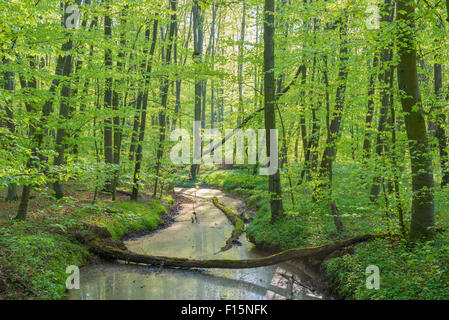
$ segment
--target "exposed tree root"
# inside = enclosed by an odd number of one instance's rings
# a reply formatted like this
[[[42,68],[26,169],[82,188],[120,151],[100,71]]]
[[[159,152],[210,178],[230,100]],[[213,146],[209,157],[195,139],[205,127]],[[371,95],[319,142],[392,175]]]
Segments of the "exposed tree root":
[[[334,251],[362,242],[368,241],[386,235],[364,235],[349,239],[332,243],[327,245],[303,248],[286,250],[276,254],[261,258],[240,260],[228,260],[224,259],[208,260],[196,260],[181,258],[145,255],[136,253],[107,246],[102,246],[95,244],[91,244],[91,251],[103,258],[111,260],[121,260],[130,263],[134,263],[161,266],[169,268],[212,268],[233,269],[252,268],[263,267],[278,264],[282,262],[294,259],[303,259],[308,258],[323,259]]]

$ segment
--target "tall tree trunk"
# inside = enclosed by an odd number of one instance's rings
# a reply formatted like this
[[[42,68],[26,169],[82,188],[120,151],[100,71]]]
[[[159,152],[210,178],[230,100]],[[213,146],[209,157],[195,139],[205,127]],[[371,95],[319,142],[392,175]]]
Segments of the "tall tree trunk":
[[[136,145],[139,133],[139,126],[140,122],[143,96],[143,91],[139,90],[137,95],[137,99],[135,105],[135,107],[132,133],[131,136],[131,140],[129,154],[129,160],[131,163],[134,159],[136,147]]]
[[[6,126],[8,129],[12,139],[7,139],[9,145],[9,141],[13,142],[13,137],[16,131],[14,119],[14,115],[12,99],[8,99],[5,104],[6,120]],[[4,89],[10,92],[11,96],[15,91],[14,72],[7,71],[4,75]],[[7,194],[5,200],[8,201],[14,201],[18,199],[17,192],[17,188],[15,183],[8,183],[8,189]],[[7,65],[9,61],[7,59],[4,64]],[[8,148],[12,146],[8,145]]]
[[[318,168],[318,162],[319,156],[318,149],[320,138],[320,121],[317,115],[320,109],[321,103],[321,97],[319,97],[316,102],[314,102],[311,108],[312,118],[312,126],[310,138],[308,140],[308,156],[307,161],[309,164],[307,180],[310,182],[314,174],[315,175]],[[315,72],[317,59],[314,55],[313,62],[312,78],[311,80],[313,84],[315,80]]]
[[[302,172],[304,172],[301,178],[302,181],[304,175],[309,177],[309,166],[308,162],[309,158],[309,146],[307,133],[307,129],[305,113],[305,92],[304,88],[301,92],[302,105],[298,115],[299,121],[300,131],[301,135],[303,152],[304,156],[304,168]],[[303,65],[301,69],[301,85],[303,89],[306,83],[307,71],[306,65]]]
[[[214,2],[213,4],[212,13],[213,15],[211,29],[210,48],[211,68],[212,72],[215,71],[215,62],[216,40],[216,20],[217,12],[219,5]],[[215,82],[213,78],[211,81],[211,87],[210,94],[211,92],[210,105],[210,128],[214,130],[215,120]],[[211,143],[213,142],[211,139]]]
[[[339,69],[337,81],[338,85],[336,93],[335,104],[334,110],[332,116],[329,120],[328,131],[326,145],[323,155],[319,171],[319,178],[325,181],[320,182],[316,191],[323,192],[319,189],[325,188],[326,197],[329,203],[334,217],[334,221],[338,232],[343,231],[343,226],[335,203],[332,194],[333,170],[333,164],[335,160],[337,151],[336,144],[341,134],[340,128],[345,100],[345,94],[347,86],[348,70],[347,66],[348,60],[348,52],[346,36],[347,32],[346,27],[347,29],[345,18],[340,18],[340,34],[341,46],[339,52]],[[327,72],[325,78],[327,83]],[[329,110],[328,111],[328,116],[330,117]]]
[[[113,119],[114,129],[113,143],[114,145],[113,154],[113,158],[115,167],[114,172],[114,177],[112,187],[112,200],[115,201],[116,199],[116,190],[119,182],[120,166],[121,147],[122,141],[122,128],[121,123],[122,121],[119,115],[115,115]],[[126,36],[125,31],[122,31],[120,35],[120,47],[121,49],[118,55],[117,64],[117,70],[119,73],[123,73],[125,65],[124,61],[125,57]],[[113,109],[117,112],[119,109],[120,102],[120,98],[119,94],[116,89],[114,92],[113,105]],[[121,21],[122,27],[126,25],[127,22],[125,18],[128,12],[128,7],[126,4],[121,13]],[[118,88],[123,84],[123,80],[116,80],[116,88]]]
[[[378,79],[379,79],[381,105],[380,110],[380,114],[377,132],[376,144],[375,149],[378,159],[376,163],[378,166],[370,192],[370,199],[372,202],[376,202],[380,191],[380,187],[384,180],[380,176],[382,171],[384,171],[381,159],[387,148],[385,136],[387,127],[389,105],[393,103],[390,99],[391,97],[391,92],[393,89],[391,80],[393,76],[393,64],[392,66],[393,53],[391,47],[391,43],[387,43],[381,48],[380,57],[380,67]],[[393,21],[394,11],[394,6],[391,0],[385,0],[381,11],[382,21],[389,24]]]
[[[363,155],[364,159],[369,159],[371,154],[371,141],[372,131],[371,133],[372,126],[372,122],[374,114],[374,105],[375,83],[375,73],[377,69],[378,59],[377,55],[375,52],[372,64],[370,77],[369,81],[368,92],[368,103],[366,116],[365,123],[365,130],[363,146]]]
[[[181,108],[181,99],[182,81],[179,77],[179,74],[176,74],[175,87],[175,112],[172,123],[172,128],[175,129],[180,115],[179,113]],[[187,59],[187,54],[182,60],[182,56],[178,54],[178,45],[176,40],[174,47],[174,63],[178,65],[178,60],[180,61],[179,65],[183,67],[185,66]],[[192,22],[193,8],[190,12],[189,27],[188,31],[187,36],[184,43],[184,49],[187,48],[191,38],[192,28]],[[176,21],[175,34],[175,39],[178,39],[179,25]],[[184,26],[186,25],[187,14],[185,15]]]
[[[81,59],[77,61],[75,72],[75,77],[77,77],[77,82],[78,82],[72,92],[72,96],[74,97],[78,95],[78,90],[77,86],[79,85],[81,76],[77,76],[81,70],[83,63]],[[74,141],[73,148],[73,154],[78,155],[79,151],[79,145],[78,138],[81,132],[81,127],[74,129],[73,136]],[[90,81],[91,79],[87,76],[84,82],[82,93],[82,97],[86,97],[88,94]],[[88,66],[92,60],[94,51],[94,46],[90,45],[88,61]],[[92,21],[90,25],[89,31],[98,25],[98,15]],[[80,106],[79,110],[81,115],[84,115],[86,108],[86,102],[83,102]],[[70,111],[73,112],[74,108]]]
[[[400,189],[401,167],[399,164],[397,142],[396,133],[397,131],[396,114],[394,102],[394,94],[392,90],[390,93],[390,100],[391,102],[389,106],[390,108],[391,130],[392,135],[391,144],[392,145],[391,152],[391,159],[394,172],[393,177],[393,181],[394,193],[396,205],[398,216],[398,220],[401,232],[405,237],[406,231],[404,221],[404,209],[401,198],[400,193]],[[390,87],[393,87],[394,75],[393,73],[393,77],[390,79],[391,83]]]
[[[432,162],[424,115],[418,83],[416,52],[415,40],[414,7],[415,3],[407,0],[398,0],[398,19],[400,24],[399,41],[401,45],[399,49],[400,62],[398,68],[398,77],[399,87],[404,93],[401,97],[402,108],[404,113],[406,130],[409,142],[409,146],[412,175],[412,188],[413,192],[410,236],[411,240],[415,240],[432,237],[434,233],[434,204],[433,193],[434,184]]]
[[[198,123],[200,123],[202,119],[201,113],[202,101],[202,89],[203,81],[196,75],[195,84],[194,122],[194,148],[193,163],[190,170],[192,180],[195,180],[200,168],[201,156],[201,128],[198,128]],[[198,0],[195,0],[193,9],[194,51],[194,62],[199,70],[199,64],[202,64],[203,30],[203,19],[201,5]]]
[[[435,131],[435,135],[438,141],[438,146],[440,158],[440,163],[442,174],[441,186],[444,187],[449,184],[449,159],[447,151],[447,139],[444,128],[444,124],[446,123],[446,117],[445,113],[441,111],[441,106],[437,106],[434,110],[436,112]],[[435,99],[437,105],[442,101],[442,65],[435,62],[434,67],[434,87]]]
[[[107,73],[107,77],[105,81],[104,108],[108,114],[109,113],[113,103],[113,96],[112,59],[112,51],[108,46],[105,50],[105,69]],[[114,161],[113,154],[113,131],[112,120],[108,115],[104,120],[104,157],[106,163],[112,165]],[[105,39],[108,43],[111,41],[112,33],[112,19],[107,13],[105,16],[104,31]],[[105,186],[105,190],[112,193],[112,182],[110,177],[108,177]],[[107,0],[106,5],[106,12],[108,12],[110,8],[110,0]]]
[[[72,55],[69,53],[64,56],[64,65],[63,72],[64,82],[61,91],[61,100],[59,114],[59,126],[57,130],[56,140],[55,142],[57,155],[54,160],[54,165],[59,166],[63,165],[64,161],[64,156],[66,144],[65,139],[67,135],[67,131],[63,122],[67,122],[69,119],[69,113],[70,109],[68,100],[69,100],[71,92],[69,78],[72,72],[73,63],[72,62]],[[54,189],[56,198],[59,199],[64,196],[64,189],[62,181],[58,179],[54,184]],[[70,38],[67,43],[63,47],[63,52],[69,52],[72,48],[72,41]]]
[[[264,107],[266,136],[266,149],[267,155],[272,155],[273,150],[271,150],[271,131],[276,129],[275,107],[276,101],[276,95],[274,65],[275,54],[274,49],[274,35],[275,31],[274,24],[274,11],[275,5],[274,0],[265,0],[264,5]],[[269,175],[268,187],[268,191],[270,195],[271,219],[272,222],[276,221],[279,217],[283,215],[283,207],[280,172],[276,167],[276,172]],[[278,148],[277,143],[275,148]]]
[[[238,93],[239,101],[238,122],[238,126],[244,117],[243,92],[243,71],[244,49],[245,34],[246,22],[246,4],[247,3],[243,2],[242,7],[242,12],[241,29],[240,40],[238,48]]]
[[[139,173],[140,173],[143,151],[143,143],[145,135],[147,111],[148,95],[149,86],[150,82],[150,76],[152,69],[153,60],[157,39],[159,18],[157,16],[153,23],[152,37],[151,41],[151,45],[145,75],[145,79],[143,88],[144,92],[143,94],[139,93],[141,97],[142,101],[141,100],[142,105],[140,121],[140,127],[138,141],[135,164],[133,179],[133,186],[131,198],[133,200],[137,200],[138,196]],[[146,34],[146,40],[149,41],[149,29],[147,29]]]
[[[154,188],[153,197],[156,197],[157,193],[158,184],[162,158],[163,157],[165,137],[166,133],[166,111],[167,107],[168,93],[170,82],[168,76],[164,76],[162,79],[161,108],[162,107],[159,113],[159,124],[160,128],[159,135],[159,141],[157,149],[155,172],[155,181]],[[175,26],[177,18],[176,9],[177,4],[177,0],[170,0],[170,9],[172,13],[171,16],[169,30],[168,41],[166,49],[164,65],[168,66],[170,64],[171,60],[173,44],[175,30]]]
[[[53,110],[54,95],[59,83],[59,77],[63,75],[65,63],[64,57],[61,54],[58,58],[55,73],[57,77],[53,80],[49,90],[50,94],[50,98],[43,105],[40,119],[33,122],[30,126],[29,136],[33,143],[30,157],[27,162],[27,168],[37,168],[42,166],[43,157],[40,151],[44,137],[47,121],[49,116]],[[21,220],[25,220],[28,212],[29,197],[32,190],[32,184],[28,184],[23,186],[19,207],[15,219]],[[21,80],[22,87],[28,87],[37,88],[37,80],[33,77],[30,83],[27,84],[26,81]],[[27,112],[31,112],[33,111],[31,106],[27,106]],[[33,69],[35,66],[34,62],[30,62]],[[36,116],[32,114],[32,119],[36,118]],[[63,51],[66,44],[63,44]],[[66,17],[64,13],[62,17]],[[64,23],[64,19],[62,19],[62,23]]]

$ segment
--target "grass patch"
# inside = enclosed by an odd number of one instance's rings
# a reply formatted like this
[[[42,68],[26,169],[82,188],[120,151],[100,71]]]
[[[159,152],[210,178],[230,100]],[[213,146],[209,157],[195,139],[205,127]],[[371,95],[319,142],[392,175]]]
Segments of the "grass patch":
[[[58,210],[48,212],[34,221],[4,221],[0,223],[0,298],[13,299],[63,299],[66,294],[66,287],[65,282],[67,278],[66,267],[70,265],[83,266],[89,259],[90,255],[86,247],[71,235],[69,231],[78,228],[83,228],[85,224],[94,225],[105,228],[109,231],[113,239],[119,239],[127,234],[139,232],[145,230],[153,230],[163,223],[160,215],[167,214],[167,209],[157,201],[142,203],[128,201],[116,202],[103,200],[93,205],[86,205],[69,213],[60,206],[67,205],[62,201],[56,206]],[[83,230],[84,234],[89,231]],[[89,236],[97,236],[93,234]]]
[[[62,230],[73,224],[70,220],[62,219],[56,224],[48,224],[44,222],[11,222],[5,223],[0,226],[0,275],[0,291],[4,294],[6,299],[62,299],[66,293],[65,281],[68,276],[65,272],[67,266],[72,265],[80,266],[86,263],[89,257],[89,253],[83,245],[70,241],[64,234]],[[62,234],[56,233],[54,228],[60,229]]]
[[[85,221],[91,224],[106,228],[111,234],[113,239],[117,240],[128,234],[140,232],[144,230],[153,230],[163,223],[159,215],[167,214],[167,208],[156,201],[152,200],[146,204],[129,201],[125,202],[102,201],[96,204],[84,207],[78,212]]]

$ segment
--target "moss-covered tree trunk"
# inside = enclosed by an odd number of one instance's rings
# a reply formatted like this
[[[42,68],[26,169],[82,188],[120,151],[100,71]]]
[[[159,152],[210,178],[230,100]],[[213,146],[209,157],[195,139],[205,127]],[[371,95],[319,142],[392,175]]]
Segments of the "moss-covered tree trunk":
[[[231,269],[254,268],[263,267],[277,264],[294,259],[313,259],[318,261],[323,260],[330,254],[343,248],[359,243],[371,240],[380,236],[370,235],[362,235],[346,240],[338,241],[327,245],[285,250],[279,253],[265,257],[252,259],[234,260],[225,259],[197,260],[182,258],[158,256],[145,255],[119,249],[108,246],[103,246],[92,244],[90,250],[94,253],[105,259],[120,260],[133,263],[146,264],[163,267],[172,268],[212,268]]]
[[[399,48],[400,62],[398,68],[398,75],[399,89],[402,90],[401,101],[404,114],[411,161],[413,198],[412,199],[412,210],[410,236],[411,240],[415,240],[423,238],[430,238],[434,233],[434,202],[433,195],[434,184],[433,171],[425,120],[418,83],[416,50],[414,3],[407,0],[399,0],[398,2],[399,42]]]

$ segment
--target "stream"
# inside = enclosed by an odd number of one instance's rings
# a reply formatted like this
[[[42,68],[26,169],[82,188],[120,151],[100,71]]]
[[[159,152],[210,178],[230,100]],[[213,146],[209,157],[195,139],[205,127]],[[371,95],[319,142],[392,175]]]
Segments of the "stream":
[[[306,284],[311,279],[293,264],[285,263],[273,266],[249,269],[197,269],[189,270],[142,266],[123,263],[102,263],[89,265],[80,269],[80,290],[70,290],[68,298],[74,300],[106,300],[125,300],[129,299],[148,300],[207,300],[234,299],[245,300],[276,299],[295,299],[302,300],[323,298],[318,294],[312,292]],[[184,203],[173,224],[156,232],[125,242],[129,250],[138,253],[153,255],[199,259],[250,259],[264,256],[246,238],[244,234],[240,237],[241,245],[224,252],[219,252],[232,232],[233,227],[224,214],[211,203],[210,198],[217,197],[220,203],[235,210],[245,207],[243,202],[215,189],[175,188],[175,191],[194,201],[191,203]],[[192,223],[193,205],[198,218],[198,223]]]

